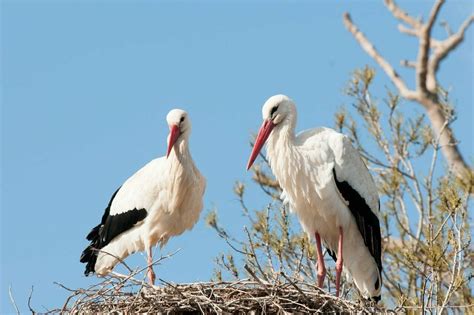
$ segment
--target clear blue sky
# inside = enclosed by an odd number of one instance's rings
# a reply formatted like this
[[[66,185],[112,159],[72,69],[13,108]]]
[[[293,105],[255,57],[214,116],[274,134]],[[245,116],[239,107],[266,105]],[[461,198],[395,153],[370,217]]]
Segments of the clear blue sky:
[[[156,269],[157,276],[176,283],[210,279],[214,267],[213,258],[228,248],[202,220],[210,209],[217,207],[223,224],[235,232],[240,232],[244,223],[232,190],[235,179],[250,184],[251,176],[244,169],[250,150],[248,143],[250,136],[261,125],[261,105],[271,95],[284,92],[297,102],[299,113],[298,130],[320,125],[333,126],[333,115],[337,108],[351,103],[342,91],[353,69],[373,63],[342,25],[342,12],[350,11],[354,20],[388,60],[397,65],[401,58],[415,59],[416,41],[398,33],[395,21],[380,1],[277,1],[241,2],[85,1],[3,1],[1,5],[1,145],[1,261],[0,313],[13,312],[6,293],[10,284],[21,310],[25,310],[30,287],[34,285],[33,305],[38,311],[62,305],[67,293],[53,284],[56,280],[72,288],[88,286],[98,280],[83,276],[84,265],[78,263],[79,255],[86,244],[85,235],[99,220],[111,194],[129,176],[148,161],[165,153],[167,129],[164,116],[172,108],[179,107],[188,111],[192,120],[191,150],[195,161],[208,180],[204,210],[199,222],[192,231],[170,241],[164,251],[182,250],[173,260]],[[452,87],[452,98],[461,114],[453,126],[464,155],[472,162],[473,78],[473,32],[471,28],[465,42],[442,64],[440,78],[445,87]],[[473,11],[472,1],[448,1],[440,15],[455,28]],[[432,1],[400,1],[401,5],[416,16],[429,11]],[[377,66],[378,74],[373,97],[382,98],[391,84]],[[251,192],[249,204],[256,209],[267,201],[259,194]],[[133,266],[144,265],[144,257],[138,254],[127,261]],[[413,70],[402,70],[401,74],[409,77],[408,83],[413,86]],[[438,26],[435,34],[445,34]]]

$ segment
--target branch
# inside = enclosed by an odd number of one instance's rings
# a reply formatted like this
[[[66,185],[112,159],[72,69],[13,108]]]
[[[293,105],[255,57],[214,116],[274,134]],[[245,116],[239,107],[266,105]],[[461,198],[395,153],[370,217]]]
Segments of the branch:
[[[417,97],[416,92],[408,89],[405,83],[394,69],[377,51],[373,45],[357,27],[353,23],[349,14],[347,11],[344,15],[344,23],[347,29],[350,31],[361,46],[379,65],[385,72],[389,77],[400,92],[402,96],[410,100],[415,100]]]
[[[425,26],[428,30],[430,33],[438,14],[443,4],[444,4],[445,0],[437,0],[433,7],[428,20]]]
[[[15,309],[16,314],[18,314],[19,315],[20,313],[19,309],[13,296],[11,284],[8,291],[9,293],[10,300]]]
[[[468,164],[464,160],[457,146],[457,142],[454,136],[448,120],[440,105],[429,98],[423,98],[418,101],[425,107],[431,123],[435,137],[439,137],[439,145],[448,164],[448,167],[453,169],[456,175],[464,181],[472,184],[472,178],[473,174]]]
[[[448,36],[454,35],[453,34],[452,30],[447,22],[447,21],[444,20],[440,22],[440,25],[445,28],[445,30]]]
[[[411,26],[412,28],[416,29],[420,29],[422,25],[420,21],[412,17],[407,13],[398,7],[393,0],[385,0],[385,4],[389,10],[390,10],[394,17],[403,22]]]
[[[37,313],[33,310],[33,309],[31,305],[31,301],[33,293],[33,287],[32,285],[31,289],[28,299],[28,307],[30,311],[33,315]]]
[[[418,64],[416,77],[417,90],[421,92],[423,96],[427,96],[430,92],[427,88],[426,79],[427,81],[428,67],[429,51],[430,47],[431,35],[431,31],[435,20],[444,1],[445,0],[438,0],[433,7],[428,20],[426,24],[422,25],[420,29],[419,40],[419,50],[417,60],[417,64]]]
[[[436,91],[437,83],[436,76],[437,70],[438,72],[440,62],[463,41],[465,33],[468,28],[474,21],[474,15],[472,15],[464,21],[460,27],[457,33],[450,35],[446,40],[439,42],[439,44],[434,51],[428,66],[427,89],[433,92]]]
[[[417,63],[413,61],[405,60],[401,60],[400,63],[400,65],[408,68],[415,68],[417,67]]]
[[[373,45],[353,23],[348,13],[344,14],[343,20],[344,24],[361,46],[379,65],[397,88],[402,97],[408,100],[415,101],[424,107],[427,112],[435,135],[440,137],[440,146],[449,167],[453,169],[457,177],[467,184],[472,185],[474,178],[474,172],[464,160],[458,148],[456,139],[449,125],[449,121],[438,98],[436,75],[440,62],[461,43],[467,29],[474,20],[474,16],[470,16],[461,26],[458,32],[441,42],[431,38],[431,31],[441,8],[445,0],[437,0],[432,9],[426,24],[410,16],[396,5],[393,0],[385,0],[386,5],[395,17],[413,28],[411,29],[399,25],[399,30],[404,33],[415,36],[419,39],[419,50],[416,64],[402,61],[402,66],[416,67],[416,91],[410,90],[395,70],[377,51]],[[429,55],[430,46],[434,52],[430,60]]]
[[[414,30],[416,29],[408,28],[402,24],[398,24],[398,29],[400,32],[410,36],[416,37],[420,37],[420,33],[421,33],[420,29]],[[430,48],[434,49],[438,48],[441,44],[441,42],[439,40],[432,38],[430,40]]]
[[[419,30],[411,28],[409,28],[402,24],[399,24],[398,27],[398,29],[400,32],[410,36],[417,37],[419,36]]]

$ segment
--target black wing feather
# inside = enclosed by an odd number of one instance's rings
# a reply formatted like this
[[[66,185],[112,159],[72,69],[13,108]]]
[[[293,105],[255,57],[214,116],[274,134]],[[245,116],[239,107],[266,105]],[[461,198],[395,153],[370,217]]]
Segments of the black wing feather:
[[[85,271],[86,276],[95,271],[95,265],[97,258],[98,250],[104,247],[117,236],[133,227],[137,222],[144,220],[147,215],[146,209],[135,209],[126,211],[116,215],[110,215],[110,208],[115,197],[121,187],[119,187],[112,196],[107,207],[102,217],[101,223],[92,229],[86,237],[90,242],[89,246],[82,252],[80,259],[80,263],[87,263]]]
[[[335,262],[337,262],[337,257],[336,253],[327,246],[325,245],[327,251],[330,256],[334,261]]]
[[[348,203],[348,207],[356,221],[359,230],[366,246],[376,263],[381,277],[382,268],[381,255],[381,236],[379,220],[377,216],[373,213],[364,198],[353,188],[345,181],[338,181],[335,170],[333,167],[333,175],[337,188],[342,196]]]

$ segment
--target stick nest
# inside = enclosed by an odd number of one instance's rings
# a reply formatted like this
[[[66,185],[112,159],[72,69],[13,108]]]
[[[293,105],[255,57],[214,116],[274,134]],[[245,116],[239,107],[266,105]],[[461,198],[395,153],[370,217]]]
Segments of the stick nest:
[[[115,274],[108,277],[102,282],[87,289],[80,289],[74,290],[61,286],[72,292],[62,309],[53,310],[50,312],[85,313],[93,314],[114,312],[125,313],[155,313],[170,314],[193,313],[218,314],[277,313],[368,313],[384,311],[373,305],[365,305],[345,300],[328,294],[314,285],[296,280],[292,280],[282,283],[268,283],[247,279],[231,282],[205,282],[185,284],[173,284],[163,281],[163,287],[152,286],[142,281],[125,276]]]

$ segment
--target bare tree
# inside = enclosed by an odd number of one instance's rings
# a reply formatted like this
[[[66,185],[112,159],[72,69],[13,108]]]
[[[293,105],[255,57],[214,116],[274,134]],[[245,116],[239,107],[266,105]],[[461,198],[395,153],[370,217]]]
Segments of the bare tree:
[[[437,0],[433,6],[426,23],[411,16],[400,8],[393,0],[385,0],[385,5],[395,18],[404,23],[399,25],[399,31],[405,34],[417,37],[419,41],[417,61],[402,60],[401,65],[416,69],[416,85],[415,90],[409,89],[404,81],[396,71],[393,66],[384,59],[374,46],[352,21],[349,13],[345,13],[343,18],[345,26],[352,34],[361,46],[379,65],[391,80],[398,90],[401,96],[408,100],[417,102],[424,107],[430,120],[434,133],[441,135],[439,139],[441,150],[446,160],[457,176],[465,180],[472,181],[473,171],[464,159],[460,151],[455,137],[450,125],[452,117],[452,111],[443,104],[440,94],[440,88],[437,78],[440,63],[463,41],[466,30],[474,20],[474,14],[464,21],[456,33],[452,33],[448,25],[444,23],[448,36],[445,40],[438,40],[432,37],[432,30],[441,8],[445,0]]]

